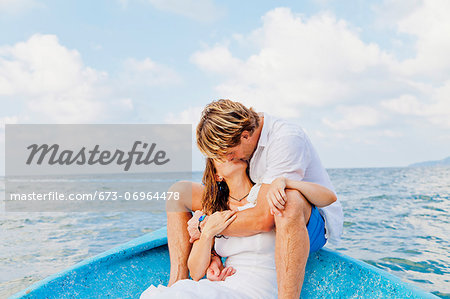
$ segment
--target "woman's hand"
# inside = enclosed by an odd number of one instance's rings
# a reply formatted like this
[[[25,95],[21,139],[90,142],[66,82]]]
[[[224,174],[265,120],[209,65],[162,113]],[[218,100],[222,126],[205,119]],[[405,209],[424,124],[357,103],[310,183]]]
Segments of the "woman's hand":
[[[204,225],[208,217],[208,215],[200,224],[199,222],[199,218],[203,215],[204,215],[203,211],[199,210],[196,210],[190,220],[187,223],[187,229],[189,233],[190,237],[190,243],[192,243],[196,240],[200,238],[201,233],[198,228],[199,224],[202,229]]]
[[[208,220],[202,229],[202,235],[206,235],[211,238],[218,234],[220,234],[224,229],[228,227],[228,225],[236,219],[236,214],[235,216],[236,211],[228,210],[224,211],[219,211],[215,212],[211,215],[208,218]]]
[[[283,215],[281,214],[282,210],[284,210],[284,206],[287,200],[285,192],[286,184],[286,179],[283,177],[279,177],[272,182],[267,192],[266,198],[267,198],[269,204],[270,212],[272,215],[276,214],[279,216]]]
[[[224,268],[220,257],[216,255],[212,257],[211,262],[207,270],[206,277],[211,281],[223,281],[228,277],[234,274],[235,274],[236,270],[232,267],[226,267]]]

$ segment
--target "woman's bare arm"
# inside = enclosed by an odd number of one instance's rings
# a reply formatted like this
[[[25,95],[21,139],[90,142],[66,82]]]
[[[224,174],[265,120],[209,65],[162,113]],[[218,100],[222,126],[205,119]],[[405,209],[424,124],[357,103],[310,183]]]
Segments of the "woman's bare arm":
[[[312,204],[318,207],[323,207],[331,204],[337,200],[335,193],[327,188],[318,184],[309,182],[292,180],[284,177],[277,177],[270,185],[267,195],[269,207],[271,214],[276,214],[281,215],[287,200],[285,189],[296,189]]]
[[[188,260],[188,267],[191,276],[193,280],[197,281],[204,277],[207,269],[210,264],[211,260],[211,250],[214,244],[214,234],[212,237],[208,232],[204,232],[197,241],[195,241],[192,247]]]
[[[215,235],[222,233],[224,229],[230,225],[236,218],[235,211],[226,210],[226,211],[216,212],[212,214],[207,222],[199,239],[195,241],[188,259],[188,268],[193,279],[197,281],[204,277],[207,269],[211,261],[211,249],[213,248]]]

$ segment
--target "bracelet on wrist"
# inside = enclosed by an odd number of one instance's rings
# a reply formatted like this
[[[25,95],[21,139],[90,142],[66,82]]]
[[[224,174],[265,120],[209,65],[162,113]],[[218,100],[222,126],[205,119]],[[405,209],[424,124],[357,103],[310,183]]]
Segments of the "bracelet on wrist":
[[[200,224],[206,217],[206,215],[203,215],[199,217],[198,224],[198,229],[201,234],[201,229]]]

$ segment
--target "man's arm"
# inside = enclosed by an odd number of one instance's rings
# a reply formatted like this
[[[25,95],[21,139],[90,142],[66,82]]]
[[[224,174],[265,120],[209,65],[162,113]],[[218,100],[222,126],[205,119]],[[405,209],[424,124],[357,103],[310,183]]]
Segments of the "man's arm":
[[[223,235],[228,236],[232,236],[241,237],[254,235],[263,232],[267,232],[272,230],[275,224],[274,221],[274,217],[270,213],[268,202],[266,198],[267,190],[270,185],[266,184],[262,184],[258,193],[257,199],[255,207],[236,212],[237,217],[222,233]]]

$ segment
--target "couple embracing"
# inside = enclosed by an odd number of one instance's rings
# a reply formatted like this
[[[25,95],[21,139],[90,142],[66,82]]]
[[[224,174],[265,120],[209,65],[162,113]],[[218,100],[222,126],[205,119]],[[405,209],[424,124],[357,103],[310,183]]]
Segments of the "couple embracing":
[[[174,184],[170,191],[180,193],[180,200],[167,203],[167,230],[171,266],[168,286],[150,286],[140,298],[299,298],[305,273],[305,268],[309,254],[322,248],[327,241],[335,243],[340,239],[343,226],[343,212],[328,175],[308,137],[301,127],[265,113],[258,113],[237,102],[229,100],[218,100],[209,104],[204,108],[196,133],[198,147],[206,157],[206,165],[201,184],[185,181]],[[224,265],[221,258],[226,258]]]

